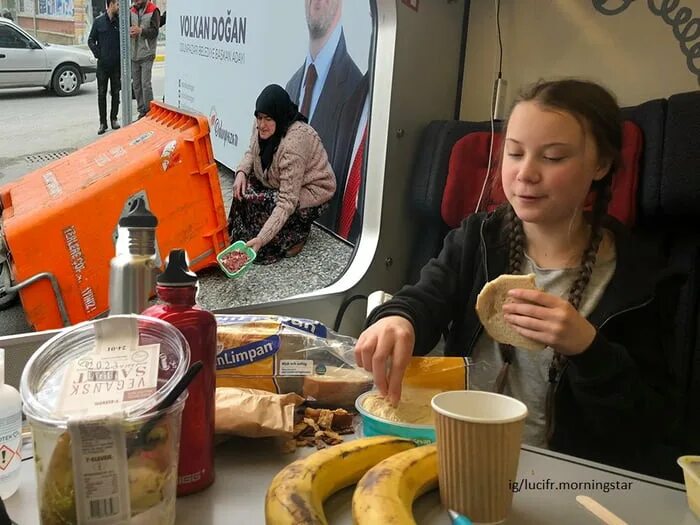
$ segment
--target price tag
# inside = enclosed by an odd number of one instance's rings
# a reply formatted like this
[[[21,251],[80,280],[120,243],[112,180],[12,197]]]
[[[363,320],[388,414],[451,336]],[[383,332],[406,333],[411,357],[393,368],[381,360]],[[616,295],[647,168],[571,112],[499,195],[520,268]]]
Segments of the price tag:
[[[94,351],[84,354],[67,368],[57,410],[64,415],[105,415],[123,411],[126,407],[150,396],[156,391],[157,385],[160,348],[159,344],[138,346],[138,328],[135,319],[108,318],[96,323],[97,343]]]

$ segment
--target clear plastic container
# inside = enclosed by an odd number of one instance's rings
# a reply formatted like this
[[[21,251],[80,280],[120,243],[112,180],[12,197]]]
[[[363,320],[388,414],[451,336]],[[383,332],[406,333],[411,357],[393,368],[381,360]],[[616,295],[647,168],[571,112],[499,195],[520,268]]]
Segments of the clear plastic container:
[[[164,399],[182,377],[189,366],[189,347],[181,332],[167,322],[149,317],[132,315],[115,317],[133,318],[137,321],[140,346],[158,343],[160,347],[157,388],[152,395],[126,408],[121,414],[126,441],[128,478],[131,507],[131,524],[166,525],[174,524],[181,420],[186,394],[168,409],[157,413],[156,408]],[[96,341],[95,322],[91,321],[64,330],[42,345],[28,362],[21,379],[21,392],[25,413],[31,425],[34,443],[41,525],[64,525],[77,523],[70,435],[67,430],[68,418],[58,412],[58,402],[65,375],[69,365],[94,349]],[[137,439],[142,425],[156,418],[160,418],[147,435]]]
[[[181,420],[187,394],[185,393],[176,403],[166,410],[124,420],[128,462],[129,493],[131,509],[131,525],[171,525],[175,523]],[[33,438],[39,512],[42,525],[60,525],[77,524],[70,436],[65,425],[57,425],[55,421],[29,417]],[[137,443],[138,432],[144,423],[163,414],[150,434],[151,438],[143,445]]]

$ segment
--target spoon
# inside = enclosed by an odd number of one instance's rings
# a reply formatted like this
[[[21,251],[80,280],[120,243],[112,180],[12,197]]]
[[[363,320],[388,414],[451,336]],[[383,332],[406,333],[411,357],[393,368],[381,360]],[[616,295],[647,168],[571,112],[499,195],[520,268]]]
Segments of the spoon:
[[[155,412],[160,412],[160,414],[145,422],[138,431],[135,439],[133,443],[133,449],[146,445],[146,440],[150,432],[165,414],[165,410],[172,406],[187,388],[191,382],[203,368],[203,364],[200,360],[191,365],[191,366],[171,391],[155,408]]]

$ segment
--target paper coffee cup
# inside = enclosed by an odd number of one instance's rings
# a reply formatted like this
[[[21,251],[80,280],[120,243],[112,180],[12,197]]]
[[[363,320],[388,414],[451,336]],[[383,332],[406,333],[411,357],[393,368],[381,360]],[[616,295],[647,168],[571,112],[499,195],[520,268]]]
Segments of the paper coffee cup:
[[[509,487],[517,475],[523,427],[528,412],[525,404],[513,398],[504,395],[480,391],[449,391],[437,395],[431,400],[435,416],[439,471],[439,481],[441,500],[446,507],[468,517],[473,523],[486,524],[503,523],[510,512],[513,494]]]

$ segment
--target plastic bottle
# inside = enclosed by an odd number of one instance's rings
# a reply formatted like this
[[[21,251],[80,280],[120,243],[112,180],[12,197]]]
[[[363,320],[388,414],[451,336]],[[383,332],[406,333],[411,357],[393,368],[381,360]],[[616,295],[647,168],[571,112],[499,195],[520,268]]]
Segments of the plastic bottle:
[[[0,497],[4,501],[16,492],[20,484],[22,433],[21,398],[18,391],[13,387],[4,383],[5,359],[5,350],[0,348]]]
[[[178,477],[178,497],[202,491],[214,482],[214,441],[216,342],[216,320],[213,314],[196,305],[196,297],[198,286],[196,273],[189,271],[185,250],[172,250],[165,271],[157,278],[156,293],[162,303],[148,308],[142,314],[165,320],[179,329],[188,341],[191,353],[191,362],[201,361],[205,366],[189,387],[189,395],[183,412]]]

